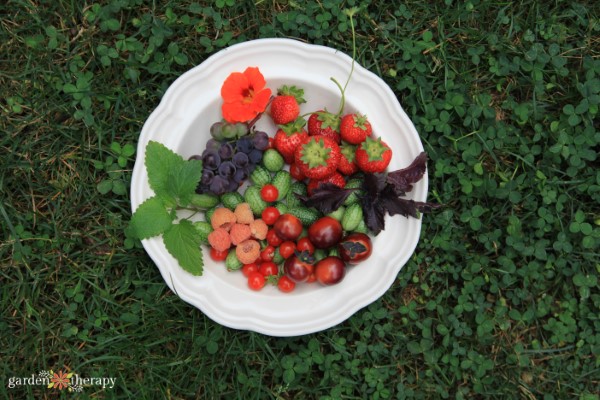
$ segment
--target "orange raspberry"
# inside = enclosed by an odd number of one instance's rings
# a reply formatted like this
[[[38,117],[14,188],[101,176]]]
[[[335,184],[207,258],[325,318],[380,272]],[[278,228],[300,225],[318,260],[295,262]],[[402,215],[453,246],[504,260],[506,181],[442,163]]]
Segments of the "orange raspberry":
[[[234,213],[237,219],[237,222],[243,224],[249,224],[254,221],[254,215],[248,203],[241,203],[236,206]]]
[[[268,231],[268,227],[266,223],[261,219],[255,219],[250,225],[251,235],[256,239],[261,240],[265,239]]]
[[[239,261],[245,264],[249,264],[255,262],[259,258],[260,254],[260,245],[257,240],[249,239],[240,243],[236,248],[236,255]]]
[[[231,246],[231,241],[230,236],[227,230],[223,228],[217,228],[211,232],[208,236],[208,242],[215,250],[222,251],[228,250]]]
[[[211,217],[211,224],[213,229],[222,228],[229,232],[232,225],[236,223],[236,218],[235,213],[228,209],[224,207],[220,207],[215,210]]]
[[[235,223],[231,228],[229,232],[232,244],[236,245],[248,239],[250,239],[251,235],[251,230],[249,226],[245,224]]]

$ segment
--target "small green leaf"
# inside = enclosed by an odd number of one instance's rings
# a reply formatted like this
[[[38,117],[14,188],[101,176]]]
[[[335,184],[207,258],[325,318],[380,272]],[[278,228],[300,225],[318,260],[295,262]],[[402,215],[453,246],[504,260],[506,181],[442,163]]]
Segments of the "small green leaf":
[[[112,190],[113,188],[113,181],[108,179],[100,182],[97,186],[97,190],[102,194],[106,194]]]
[[[200,247],[201,241],[201,237],[194,227],[192,222],[185,220],[181,220],[179,224],[175,224],[168,230],[164,233],[163,238],[164,243],[167,249],[172,256],[177,259],[181,267],[193,275],[201,275],[203,271],[203,265],[202,252]]]
[[[171,215],[167,210],[161,199],[155,196],[150,198],[145,201],[135,210],[130,223],[132,235],[139,239],[144,239],[161,234],[171,227],[173,219]]]
[[[120,144],[117,142],[112,142],[110,146],[112,152],[116,154],[120,154],[122,149]]]
[[[125,157],[131,157],[135,152],[135,147],[131,144],[127,144],[122,147],[121,155]]]
[[[121,195],[125,195],[127,192],[127,187],[124,181],[120,179],[112,181],[112,190],[114,194]]]

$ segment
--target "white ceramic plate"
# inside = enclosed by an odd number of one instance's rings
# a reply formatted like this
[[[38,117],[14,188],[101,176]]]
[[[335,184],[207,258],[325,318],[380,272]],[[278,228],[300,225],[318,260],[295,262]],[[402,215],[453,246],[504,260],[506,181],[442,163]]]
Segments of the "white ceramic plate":
[[[273,336],[296,336],[324,330],[342,322],[383,295],[393,283],[398,273],[415,250],[420,235],[421,219],[386,216],[386,229],[373,239],[374,254],[362,264],[348,268],[344,279],[339,285],[324,287],[314,284],[297,285],[294,292],[286,295],[270,284],[259,292],[250,291],[241,272],[227,272],[223,264],[213,262],[204,250],[204,274],[198,278],[184,271],[166,250],[160,237],[144,240],[142,244],[159,269],[166,283],[180,298],[196,307],[213,320],[227,327],[254,331]],[[260,39],[235,45],[221,51],[179,77],[166,92],[158,107],[149,117],[142,129],[131,187],[132,211],[153,194],[149,186],[144,161],[145,148],[149,140],[159,141],[185,158],[202,152],[212,123],[220,119],[220,87],[230,72],[245,70],[248,66],[258,66],[272,91],[284,84],[292,84],[304,88],[307,102],[301,106],[301,113],[325,108],[334,112],[339,108],[340,92],[330,78],[334,78],[343,85],[349,75],[352,59],[347,55],[328,47],[306,44],[290,39]],[[377,76],[355,63],[355,69],[346,92],[346,112],[359,111],[367,115],[377,136],[381,136],[394,150],[390,170],[406,167],[424,149],[414,126],[401,107],[393,91]],[[426,201],[428,182],[426,174],[409,195],[415,200]],[[269,118],[262,118],[257,127],[274,135],[275,129]]]

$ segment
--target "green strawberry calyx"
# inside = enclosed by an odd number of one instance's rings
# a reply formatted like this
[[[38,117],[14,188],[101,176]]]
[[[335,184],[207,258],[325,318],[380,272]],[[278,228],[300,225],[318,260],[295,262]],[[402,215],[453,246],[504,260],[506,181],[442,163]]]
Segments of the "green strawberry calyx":
[[[367,126],[368,120],[366,116],[367,115],[359,114],[355,114],[353,120],[354,118],[354,124],[353,126],[362,130],[367,130]]]
[[[344,157],[351,163],[354,161],[355,157],[355,153],[356,149],[355,146],[353,146],[347,143],[343,143],[340,147],[341,152]]]
[[[280,126],[281,130],[288,136],[290,136],[296,133],[302,132],[303,129],[306,123],[306,122],[303,118],[299,118],[287,124],[283,125]]]
[[[385,152],[390,150],[387,144],[383,143],[381,138],[374,139],[370,137],[367,137],[364,142],[360,143],[360,147],[367,155],[369,162],[375,161],[379,161],[383,159],[383,155]]]
[[[278,88],[277,93],[278,95],[287,96],[293,96],[296,100],[298,104],[306,103],[306,101],[303,96],[304,96],[304,90],[293,85],[291,86],[283,85],[282,87]]]
[[[321,122],[321,128],[323,129],[330,128],[336,131],[340,130],[339,129],[340,123],[340,119],[339,115],[333,114],[326,110],[324,111],[320,111],[316,112],[317,116],[317,120]]]
[[[326,146],[322,138],[318,139],[314,137],[304,144],[302,148],[301,159],[309,168],[315,168],[321,166],[328,166],[329,153],[331,152],[331,148],[327,147]]]

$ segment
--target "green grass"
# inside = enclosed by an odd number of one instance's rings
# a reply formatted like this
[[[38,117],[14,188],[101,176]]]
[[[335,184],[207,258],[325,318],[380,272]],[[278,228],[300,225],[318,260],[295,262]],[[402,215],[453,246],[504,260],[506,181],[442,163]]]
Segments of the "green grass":
[[[405,2],[363,1],[218,1],[214,2],[115,0],[87,5],[77,1],[10,1],[0,7],[0,297],[1,398],[56,398],[56,390],[39,387],[8,388],[9,377],[26,377],[43,370],[72,370],[83,376],[117,377],[115,389],[86,388],[81,398],[263,399],[492,398],[597,399],[600,382],[600,284],[600,184],[598,107],[600,103],[600,7],[594,2],[409,1]],[[357,19],[357,60],[388,83],[417,127],[429,157],[430,199],[445,204],[442,210],[425,217],[418,249],[385,296],[338,326],[316,334],[293,338],[276,338],[220,327],[168,290],[156,268],[139,244],[126,240],[123,231],[131,215],[127,189],[134,158],[112,143],[135,145],[143,123],[170,84],[182,73],[230,44],[262,37],[291,37],[352,52],[349,22],[341,10],[354,4],[362,7]]]

